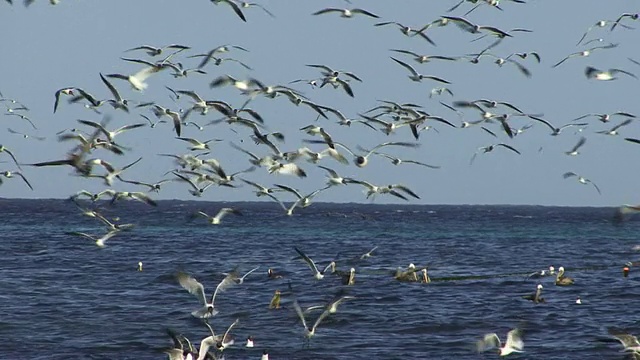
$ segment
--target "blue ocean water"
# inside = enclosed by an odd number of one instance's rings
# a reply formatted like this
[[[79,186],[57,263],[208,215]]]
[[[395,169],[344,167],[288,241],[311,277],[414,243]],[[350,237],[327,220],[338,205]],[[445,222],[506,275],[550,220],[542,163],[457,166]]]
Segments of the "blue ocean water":
[[[135,202],[124,202],[109,206],[102,202],[99,209],[106,217],[137,225],[131,230],[117,233],[102,250],[84,238],[64,234],[71,230],[103,235],[106,231],[101,222],[82,215],[72,202],[61,200],[0,200],[2,216],[0,250],[0,335],[4,340],[0,352],[1,359],[164,359],[163,350],[172,344],[164,329],[173,328],[197,344],[210,333],[200,320],[189,314],[199,307],[197,299],[179,286],[173,274],[179,270],[188,272],[204,285],[208,297],[225,274],[237,267],[241,273],[260,265],[243,283],[218,294],[215,307],[221,312],[210,320],[215,333],[221,333],[237,318],[239,322],[232,332],[238,343],[225,351],[225,359],[260,359],[263,350],[268,350],[271,359],[460,359],[497,358],[494,352],[476,354],[473,344],[487,332],[497,332],[502,338],[513,326],[524,329],[525,352],[509,356],[518,359],[624,359],[620,345],[605,342],[608,327],[623,328],[640,335],[637,311],[640,275],[632,266],[629,278],[622,277],[622,265],[640,257],[636,250],[639,222],[632,218],[621,224],[612,222],[613,209],[522,206],[428,206],[316,203],[287,217],[275,203],[232,203],[161,201],[156,208]],[[302,307],[323,304],[343,288],[357,299],[343,303],[337,311],[321,323],[308,348],[303,348],[303,329],[293,309],[291,296],[283,295],[281,309],[269,310],[268,305],[275,290],[287,291],[289,281]],[[344,287],[335,275],[316,281],[306,264],[296,256],[295,245],[323,266],[335,258],[340,270],[356,267],[356,284]],[[393,279],[393,271],[410,263],[428,267],[433,283],[402,283]],[[552,266],[563,266],[576,283],[569,287],[554,287],[553,277],[529,280],[523,275]],[[243,216],[227,215],[220,225],[209,225],[204,218],[189,219],[194,210],[212,213],[227,205],[242,210]],[[521,295],[532,293],[539,282],[543,285],[544,305],[521,299]],[[378,245],[372,257],[360,262],[348,262]],[[268,267],[284,275],[283,279],[268,279]],[[244,338],[253,336],[256,348],[244,348]],[[136,271],[138,261],[143,261],[143,272]]]

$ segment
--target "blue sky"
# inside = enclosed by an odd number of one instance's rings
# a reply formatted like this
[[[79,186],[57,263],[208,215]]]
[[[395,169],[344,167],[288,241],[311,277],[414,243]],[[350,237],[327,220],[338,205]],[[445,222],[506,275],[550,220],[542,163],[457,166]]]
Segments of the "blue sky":
[[[85,1],[63,0],[56,7],[40,0],[27,9],[20,4],[0,3],[0,27],[4,35],[0,88],[5,97],[23,102],[30,110],[24,113],[36,123],[37,131],[18,117],[2,115],[3,127],[47,138],[44,142],[3,131],[1,143],[12,151],[22,164],[63,158],[73,143],[57,141],[55,134],[63,129],[80,127],[76,119],[99,121],[103,117],[63,99],[57,113],[52,113],[55,91],[63,87],[80,87],[102,99],[110,96],[98,73],[135,73],[142,65],[123,62],[120,57],[150,58],[143,52],[123,52],[134,46],[180,44],[193,48],[176,56],[186,67],[196,67],[199,61],[185,56],[205,52],[224,44],[240,45],[250,52],[235,51],[225,54],[251,65],[251,72],[231,62],[205,67],[206,75],[194,74],[175,80],[167,70],[149,77],[146,91],[136,93],[125,81],[111,80],[125,98],[143,102],[151,101],[174,110],[189,108],[190,101],[185,96],[174,104],[164,86],[197,92],[208,100],[223,100],[238,108],[246,100],[232,87],[210,89],[208,85],[215,78],[226,73],[240,79],[251,77],[272,85],[316,77],[320,74],[304,64],[322,64],[354,73],[364,82],[351,82],[355,98],[329,86],[316,90],[303,83],[291,85],[319,104],[335,108],[352,118],[378,104],[379,99],[420,104],[430,114],[442,116],[459,126],[462,119],[438,103],[485,98],[510,102],[528,113],[544,114],[543,118],[559,127],[584,114],[624,111],[639,115],[638,92],[640,81],[623,75],[613,82],[588,80],[583,73],[587,65],[602,69],[617,68],[640,74],[640,67],[627,59],[640,60],[637,30],[600,28],[592,30],[586,39],[603,38],[604,42],[575,46],[585,31],[599,20],[614,20],[622,13],[639,11],[625,1],[553,1],[533,0],[523,5],[504,0],[501,11],[483,5],[467,16],[470,21],[503,29],[526,28],[534,32],[520,32],[489,51],[503,57],[515,52],[538,52],[542,58],[540,65],[530,58],[520,61],[534,74],[528,79],[509,63],[500,68],[485,57],[477,65],[464,60],[420,64],[388,49],[405,49],[430,55],[459,56],[479,52],[494,40],[489,38],[470,42],[477,37],[453,25],[430,28],[426,32],[438,46],[434,47],[418,37],[406,37],[395,27],[373,27],[376,22],[393,20],[416,28],[438,19],[441,15],[462,16],[473,6],[465,3],[452,13],[445,12],[457,1],[332,1],[328,2],[259,1],[277,17],[272,18],[258,8],[244,9],[248,22],[242,22],[225,3],[217,5],[205,0],[177,1]],[[450,128],[438,123],[431,124],[440,131],[421,132],[419,149],[388,148],[383,151],[405,158],[442,166],[436,170],[410,165],[394,166],[382,157],[372,157],[364,169],[323,159],[320,163],[345,175],[380,185],[400,183],[410,187],[422,197],[410,203],[435,204],[524,204],[606,206],[637,202],[640,146],[622,140],[626,137],[640,138],[638,119],[620,130],[619,137],[596,134],[626,119],[621,116],[604,125],[595,118],[583,119],[590,125],[578,135],[572,127],[553,138],[545,125],[519,116],[508,121],[516,129],[532,122],[534,127],[510,140],[495,123],[486,125],[498,135],[497,140],[478,127]],[[324,127],[335,139],[355,149],[357,145],[368,148],[385,141],[414,141],[407,126],[388,136],[356,124],[349,128],[337,126],[335,117],[315,121],[317,115],[307,107],[296,107],[284,98],[270,99],[258,97],[249,105],[263,116],[268,130],[284,132],[286,139],[281,151],[296,150],[308,136],[297,129],[312,123]],[[171,177],[172,161],[158,153],[187,154],[187,144],[176,139],[171,125],[163,124],[153,129],[147,127],[119,135],[118,142],[133,149],[121,158],[98,150],[94,155],[120,167],[142,156],[142,161],[122,174],[128,179],[152,182]],[[69,167],[35,168],[24,166],[22,171],[36,189],[32,192],[18,179],[7,179],[0,188],[0,197],[41,198],[64,198],[82,189],[97,192],[106,188],[101,180],[75,177]],[[263,156],[269,149],[252,144],[247,129],[220,124],[200,131],[194,127],[184,128],[183,136],[201,139],[222,138],[209,156],[218,159],[229,173],[249,167],[245,155],[229,147],[229,140]],[[297,162],[309,173],[306,179],[270,174],[263,168],[243,177],[267,185],[286,184],[307,193],[325,185],[324,171],[303,160]],[[418,84],[409,80],[405,70],[390,59],[390,55],[409,63],[422,73],[447,78],[454,94],[428,98],[431,88],[443,86],[427,79]],[[318,196],[315,201],[367,202],[361,185],[332,188]],[[254,193],[245,185],[234,189],[211,187],[201,199],[213,201],[256,200]],[[138,112],[155,119],[148,109],[132,110],[130,114],[101,107],[102,112],[114,116],[108,128],[143,121]],[[347,20],[336,14],[310,15],[325,7],[363,8],[380,16],[377,20],[362,15]],[[166,183],[155,199],[193,199],[185,183]],[[610,43],[619,44],[617,48],[594,52],[590,57],[574,57],[555,69],[551,66],[572,52]],[[468,162],[479,147],[504,142],[520,150],[521,156],[502,148],[478,156],[472,166]],[[571,170],[595,182],[603,192],[600,196],[594,188],[561,176]],[[579,156],[564,155],[583,135],[588,139]],[[188,120],[204,124],[221,116],[212,110],[205,117],[193,113]],[[142,187],[115,181],[114,190],[145,191]],[[3,170],[17,170],[6,154],[0,154]],[[475,111],[463,109],[466,122],[480,119]],[[404,202],[399,199],[377,196],[375,203]],[[640,28],[640,21],[625,19],[625,24]]]

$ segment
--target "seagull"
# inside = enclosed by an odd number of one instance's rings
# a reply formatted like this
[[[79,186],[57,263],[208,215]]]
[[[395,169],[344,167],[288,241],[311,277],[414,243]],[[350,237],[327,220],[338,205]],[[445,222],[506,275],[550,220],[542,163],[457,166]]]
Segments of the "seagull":
[[[249,348],[253,348],[254,346],[254,341],[252,337],[250,335],[247,339],[245,346],[245,347]]]
[[[106,75],[106,77],[111,78],[115,78],[128,81],[131,86],[134,90],[141,91],[145,90],[149,85],[144,81],[153,74],[158,72],[162,67],[151,66],[147,66],[141,70],[136,73],[132,75],[112,74]]]
[[[256,267],[246,273],[241,277],[238,276],[238,274],[237,270],[232,271],[230,274],[232,275],[231,279],[238,285],[244,284],[243,283],[245,278],[252,273],[260,268],[259,266],[257,267]],[[226,275],[230,275],[228,274],[223,274]]]
[[[555,269],[554,266],[551,266],[547,269],[549,270],[544,269],[533,273],[527,276],[527,278],[538,278],[550,275],[552,275],[555,273]]]
[[[441,167],[432,165],[413,160],[404,160],[387,154],[378,152],[374,152],[374,154],[384,157],[390,160],[393,165],[408,164],[414,164],[419,165],[433,169],[438,169]]]
[[[570,127],[576,126],[578,127],[583,126],[587,126],[590,124],[584,123],[569,123],[557,128],[547,121],[539,117],[534,116],[530,116],[531,119],[538,121],[548,126],[552,131],[551,135],[556,136],[560,134],[563,129]]]
[[[521,154],[518,150],[508,144],[500,143],[499,144],[491,145],[478,148],[478,149],[474,154],[471,159],[470,164],[473,164],[474,161],[479,152],[486,153],[493,151],[496,147],[503,147],[508,149],[520,155]]]
[[[577,43],[576,46],[580,44],[586,37],[591,30],[598,28],[602,28],[608,25],[609,24],[615,22],[612,20],[601,20],[590,26]],[[629,28],[629,27],[625,25],[621,25],[627,28]]]
[[[194,215],[198,215],[207,218],[208,222],[211,224],[216,225],[220,224],[223,217],[231,213],[237,215],[241,215],[243,214],[239,211],[235,209],[229,208],[221,208],[215,216],[211,216],[201,211],[199,211]]]
[[[423,32],[432,26],[432,24],[428,24],[419,29],[413,29],[400,23],[392,21],[388,22],[383,22],[374,24],[375,27],[390,25],[396,25],[404,35],[411,37],[418,35],[428,42],[434,46],[438,46]],[[414,55],[417,57],[419,55]]]
[[[330,8],[326,8],[313,13],[312,15],[318,15],[330,13],[335,12],[340,13],[342,18],[352,18],[356,14],[362,14],[374,18],[379,18],[379,16],[365,10],[357,8],[353,9],[344,9]]]
[[[634,120],[630,118],[611,128],[612,129],[596,132],[600,134],[610,135],[614,135],[614,136],[619,134],[617,130],[621,127],[625,126],[629,124]]]
[[[37,130],[37,128],[30,118],[23,114],[21,114],[13,112],[10,112],[4,115],[12,116],[16,116],[30,123],[30,124],[33,128]]]
[[[610,29],[610,31],[613,31],[616,27],[618,25],[622,26],[626,28],[631,28],[619,22],[625,18],[628,18],[632,20],[637,20],[640,18],[640,14],[638,13],[624,13],[618,17],[613,24]]]
[[[22,179],[31,190],[33,190],[33,187],[22,173],[18,171],[2,171],[4,172],[0,172],[0,175],[3,176],[8,179],[12,178],[16,175]],[[0,177],[0,186],[3,182],[3,181]]]
[[[257,3],[253,3],[242,1],[243,2],[239,2],[240,7],[243,8],[257,7],[261,9],[267,14],[273,18],[277,17],[276,16],[262,5],[261,5]]]
[[[176,139],[177,139],[188,142],[193,145],[193,146],[188,149],[192,151],[207,150],[211,150],[210,146],[209,148],[209,143],[213,141],[213,142],[217,142],[224,141],[221,139],[212,139],[202,142],[194,138],[176,137]]]
[[[100,73],[100,77],[103,82],[107,87],[113,95],[113,99],[106,100],[110,104],[111,104],[114,109],[120,109],[128,113],[129,111],[128,104],[128,100],[123,99],[115,87]]]
[[[20,135],[24,138],[27,139],[29,138],[33,138],[37,140],[42,141],[46,139],[45,137],[33,136],[14,130],[10,128],[7,128],[8,132],[13,134]]]
[[[587,66],[585,70],[585,76],[589,79],[593,79],[601,81],[607,81],[616,80],[617,78],[615,75],[619,73],[627,75],[632,77],[638,80],[637,76],[631,73],[624,70],[616,69],[610,69],[605,71],[589,66]]]
[[[415,148],[420,146],[420,143],[400,142],[385,142],[377,145],[371,149],[372,150],[367,151],[365,155],[357,155],[354,153],[347,147],[340,143],[335,142],[335,144],[343,148],[353,155],[355,158],[354,163],[355,161],[356,166],[361,168],[367,165],[368,161],[368,157],[372,154],[377,150],[383,147],[390,146],[395,146],[410,147]]]
[[[210,1],[216,5],[220,3],[225,3],[229,5],[240,19],[245,22],[247,21],[245,16],[238,5],[234,1],[230,0],[212,0]]]
[[[330,187],[329,185],[325,187],[316,190],[304,196],[297,190],[285,185],[275,184],[275,186],[285,191],[289,192],[293,194],[298,198],[299,205],[303,208],[307,207],[311,205],[311,201],[316,195]]]
[[[518,329],[513,329],[507,333],[507,339],[503,347],[500,339],[496,333],[486,334],[483,339],[477,342],[477,352],[483,352],[490,349],[497,348],[500,356],[505,356],[515,352],[523,352],[524,344],[522,340],[522,332]]]
[[[579,154],[578,149],[583,146],[586,142],[586,138],[585,137],[581,137],[576,145],[569,151],[565,152],[565,154],[572,156],[576,156]]]
[[[411,74],[409,77],[412,81],[419,82],[423,80],[424,79],[429,79],[443,83],[447,84],[451,84],[450,82],[441,78],[433,76],[420,74],[410,65],[406,63],[392,57],[390,58],[408,70]]]
[[[121,133],[125,131],[130,130],[141,127],[146,126],[146,123],[139,123],[127,125],[121,127],[112,131],[108,131],[103,125],[92,121],[86,120],[81,120],[81,119],[77,121],[84,125],[90,126],[97,129],[101,132],[107,137],[109,142],[113,143],[116,136]]]
[[[577,56],[586,57],[590,55],[593,51],[601,49],[610,49],[614,48],[618,46],[618,44],[613,44],[613,43],[608,45],[595,47],[585,50],[573,53],[567,56],[551,67],[553,68],[557,67],[569,59]]]
[[[176,277],[180,285],[190,293],[196,296],[203,305],[203,307],[192,312],[192,316],[205,319],[216,315],[218,312],[214,307],[215,298],[218,292],[226,290],[230,286],[236,284],[233,280],[233,275],[227,275],[217,286],[213,294],[210,302],[207,302],[203,285],[190,275],[179,271]]]
[[[576,177],[579,183],[584,184],[592,184],[598,192],[600,195],[601,193],[601,192],[597,185],[590,180],[583,177],[573,172],[567,172],[563,174],[563,178],[565,179],[573,177]]]
[[[179,51],[189,50],[191,48],[187,46],[176,44],[167,45],[162,47],[156,47],[148,45],[144,45],[132,48],[125,51],[128,52],[138,50],[144,50],[150,57],[158,56],[162,54],[163,50],[168,49],[175,49]]]
[[[21,168],[13,153],[6,147],[4,145],[0,144],[0,153],[5,152],[10,155],[16,165],[20,170]]]
[[[249,51],[243,47],[235,45],[223,45],[215,48],[211,50],[205,54],[200,54],[189,56],[189,58],[202,57],[204,58],[197,67],[201,70],[209,61],[213,59],[218,66],[222,61],[229,60],[229,58],[221,59],[214,57],[215,54],[229,52],[233,49],[241,50],[247,52]],[[247,68],[245,64],[238,62],[241,64]]]
[[[376,246],[370,250],[366,253],[360,256],[360,259],[363,260],[368,258],[372,256],[374,251],[377,250],[378,246]]]
[[[294,249],[302,258],[308,265],[314,274],[314,278],[317,280],[321,280],[324,276],[324,274],[332,265],[330,264],[325,267],[322,271],[319,271],[314,261],[296,247],[294,247]]]
[[[281,174],[288,175],[295,175],[301,178],[308,176],[304,170],[294,163],[277,163],[269,167],[268,172],[271,173]]]
[[[640,343],[637,338],[638,337],[610,328],[608,330],[609,335],[614,337],[621,343],[624,348],[623,351],[626,352],[640,353]]]
[[[336,296],[325,305],[312,306],[306,309],[305,309],[304,313],[319,309],[322,309],[330,314],[335,314],[337,311],[339,305],[343,302],[347,300],[352,300],[357,298],[355,296],[343,295],[344,291],[340,291]]]
[[[95,243],[98,247],[103,248],[106,246],[106,241],[108,240],[119,232],[118,230],[111,230],[106,234],[100,237],[99,237],[81,232],[68,232],[65,234],[79,236],[87,238],[95,242]]]
[[[323,319],[327,317],[330,313],[325,310],[320,314],[311,328],[309,328],[306,321],[302,310],[297,300],[298,299],[294,299],[293,306],[304,327],[304,335],[308,342],[311,337],[315,335],[315,331],[316,329]]]
[[[584,118],[593,116],[598,118],[601,122],[605,123],[609,121],[610,121],[613,116],[622,116],[632,118],[636,118],[636,115],[627,112],[619,111],[614,113],[608,114],[594,114],[592,113],[583,115],[571,121],[576,121]]]
[[[327,183],[326,183],[328,187],[338,185],[345,185],[347,184],[346,179],[341,176],[334,170],[330,168],[320,165],[318,165],[318,167],[323,169],[328,172],[329,176],[327,178]]]
[[[59,89],[55,93],[55,97],[54,108],[53,112],[55,113],[56,112],[58,107],[59,101],[61,95],[74,96],[74,90],[77,88],[73,87],[67,87]]]

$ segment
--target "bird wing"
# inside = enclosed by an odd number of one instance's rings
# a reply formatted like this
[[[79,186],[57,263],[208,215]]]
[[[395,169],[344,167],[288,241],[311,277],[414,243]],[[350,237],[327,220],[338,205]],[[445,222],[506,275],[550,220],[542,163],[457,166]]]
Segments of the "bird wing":
[[[514,329],[510,331],[509,331],[507,335],[507,339],[505,345],[505,347],[513,349],[518,351],[522,351],[524,344],[522,338],[522,334],[520,329]]]
[[[311,258],[310,258],[300,250],[296,247],[294,247],[295,251],[300,255],[314,273],[314,274],[319,273],[319,271],[316,265]]]
[[[392,57],[391,58],[392,60],[404,67],[409,71],[415,76],[419,76],[419,73],[410,65]]]
[[[499,143],[501,144],[496,144],[496,146],[501,146],[511,150],[512,151],[518,154],[521,154],[518,150],[511,146],[507,144]]]
[[[196,279],[185,273],[179,272],[176,276],[179,283],[182,287],[190,293],[194,295],[199,299],[202,304],[207,305],[204,289],[203,285],[196,280]]]

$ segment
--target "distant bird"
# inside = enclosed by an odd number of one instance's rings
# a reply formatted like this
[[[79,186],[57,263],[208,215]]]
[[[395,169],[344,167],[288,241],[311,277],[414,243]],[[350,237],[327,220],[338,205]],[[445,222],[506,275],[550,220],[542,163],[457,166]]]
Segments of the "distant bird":
[[[19,164],[16,158],[12,152],[6,147],[4,145],[0,144],[0,153],[5,152],[11,156],[9,157],[11,157],[18,168],[21,169]]]
[[[613,20],[601,20],[590,26],[577,43],[576,46],[580,44],[593,29],[602,28],[614,22]],[[624,27],[629,28],[628,26],[624,25],[623,24]]]
[[[477,342],[477,352],[483,352],[487,350],[497,348],[500,356],[505,356],[515,352],[523,352],[524,344],[522,338],[522,332],[518,329],[513,329],[507,333],[507,339],[503,346],[500,339],[496,333],[486,334],[483,339]]]
[[[614,48],[618,46],[618,44],[608,44],[610,45],[603,46],[599,46],[595,47],[585,50],[573,53],[567,56],[552,66],[552,68],[558,67],[560,65],[569,59],[577,56],[586,57],[590,55],[594,51],[602,49],[610,49]]]
[[[102,236],[99,237],[82,232],[67,232],[67,234],[72,235],[74,235],[84,237],[91,240],[95,242],[95,243],[98,247],[103,248],[106,246],[106,241],[117,234],[120,231],[116,230],[111,230],[106,234]]]
[[[2,176],[8,179],[12,178],[16,176],[20,177],[31,190],[33,190],[33,187],[22,173],[18,171],[2,171],[4,172],[0,172],[0,176]],[[2,178],[1,177],[0,180],[0,186],[3,182]]]
[[[566,286],[574,284],[574,279],[564,276],[564,271],[565,273],[564,267],[560,267],[558,270],[557,277],[556,275],[555,285],[560,286]]]
[[[428,75],[424,75],[419,73],[410,65],[406,63],[392,57],[390,58],[395,61],[397,63],[402,66],[410,72],[409,78],[413,81],[418,82],[422,81],[424,79],[429,79],[443,83],[447,84],[451,84],[450,82],[446,80],[439,77]]]
[[[335,142],[335,144],[345,149],[355,157],[354,161],[357,167],[362,168],[368,164],[368,157],[372,154],[377,150],[383,147],[392,146],[410,147],[413,148],[419,147],[420,145],[419,143],[403,142],[385,142],[377,145],[370,150],[366,151],[365,155],[357,155],[353,152],[347,147],[340,143]]]
[[[573,172],[567,172],[563,174],[563,178],[566,179],[572,177],[576,177],[578,181],[582,184],[592,184],[599,194],[601,194],[601,192],[597,185],[590,180],[583,177]]]
[[[163,50],[170,49],[174,49],[180,51],[189,50],[190,47],[178,44],[172,44],[161,47],[156,47],[148,45],[144,45],[125,50],[127,52],[139,50],[143,50],[150,56],[158,56],[162,54]]]
[[[310,258],[304,253],[296,247],[294,247],[294,249],[301,257],[307,264],[313,273],[314,277],[316,280],[320,280],[324,278],[324,274],[331,266],[331,264],[328,265],[321,271],[318,269],[314,261]]]
[[[622,127],[630,124],[633,120],[634,119],[628,119],[616,125],[610,129],[608,130],[600,131],[596,132],[600,134],[610,135],[614,136],[619,134],[617,130]]]
[[[247,21],[245,16],[238,5],[234,1],[230,0],[212,0],[210,1],[216,5],[221,3],[225,3],[231,7],[236,14],[241,20],[245,22]]]
[[[42,141],[46,139],[45,137],[36,136],[32,136],[25,133],[14,130],[10,128],[7,128],[8,132],[13,134],[20,135],[24,138],[26,139],[31,138],[33,138],[37,140]]]
[[[232,275],[227,275],[217,286],[211,298],[211,302],[207,302],[203,285],[190,275],[179,271],[176,275],[177,280],[182,287],[190,293],[197,297],[203,306],[199,309],[194,311],[191,313],[194,317],[203,318],[208,318],[214,316],[218,313],[214,306],[216,296],[219,291],[224,291],[230,286],[235,284]]]
[[[622,116],[630,118],[636,118],[636,115],[632,114],[628,112],[621,111],[617,111],[617,112],[609,114],[596,114],[594,113],[586,114],[572,120],[572,121],[576,121],[587,117],[597,117],[601,122],[605,123],[610,121],[613,116]]]
[[[111,74],[106,75],[106,77],[111,78],[115,78],[128,81],[132,88],[138,91],[142,91],[146,89],[149,85],[144,81],[148,78],[153,74],[160,71],[158,67],[147,66],[133,75]]]
[[[432,24],[425,24],[422,28],[418,29],[414,29],[397,22],[391,21],[389,22],[383,22],[374,24],[375,27],[390,25],[396,25],[404,35],[411,37],[415,36],[419,36],[431,44],[431,45],[436,46],[435,42],[424,33]],[[414,55],[417,56],[419,55]]]
[[[372,13],[363,9],[356,8],[354,9],[346,9],[330,8],[326,8],[315,12],[311,15],[320,15],[330,13],[340,13],[342,18],[352,18],[354,15],[359,14],[365,15],[374,18],[379,18],[379,16]]]
[[[62,88],[56,91],[55,94],[54,111],[53,109],[54,114],[56,112],[58,107],[59,101],[61,95],[74,96],[74,92],[75,88],[73,87],[65,87],[67,88]]]
[[[244,1],[240,1],[242,2],[239,2],[240,7],[246,9],[252,7],[257,7],[261,9],[267,14],[273,18],[277,17],[276,16],[266,8],[262,5],[257,3],[252,3]]]
[[[414,164],[419,165],[433,169],[438,169],[441,167],[439,166],[431,165],[421,162],[413,160],[405,160],[383,153],[378,152],[374,152],[374,154],[384,157],[390,160],[393,165],[408,164]]]
[[[293,304],[294,310],[295,308],[296,313],[300,319],[304,328],[304,335],[308,342],[311,337],[315,335],[315,331],[323,319],[330,315],[329,311],[323,311],[318,317],[311,328],[308,326],[305,317],[301,308],[298,303],[297,299],[294,299]]]
[[[239,211],[231,208],[226,207],[221,209],[220,209],[216,215],[215,216],[211,216],[201,211],[196,212],[196,216],[201,216],[207,218],[207,219],[210,224],[217,225],[221,223],[222,218],[229,214],[241,215],[243,214]]]
[[[630,27],[621,24],[622,19],[628,18],[632,20],[637,20],[640,18],[640,14],[638,13],[624,13],[618,17],[613,24],[610,29],[610,31],[612,31],[619,25],[628,28]]]
[[[617,79],[616,74],[620,73],[627,75],[636,79],[638,79],[636,75],[627,71],[619,69],[600,70],[591,66],[587,66],[585,70],[585,76],[589,79],[593,79],[601,81],[609,81]]]
[[[580,147],[581,147],[586,143],[586,139],[585,137],[581,137],[576,145],[570,150],[564,153],[570,156],[576,156],[580,153],[578,151]]]
[[[362,260],[367,259],[372,256],[374,251],[378,249],[378,246],[376,246],[370,250],[366,253],[360,256],[361,261]]]
[[[487,153],[492,151],[496,148],[499,147],[503,147],[512,151],[519,155],[521,154],[518,150],[511,146],[507,144],[502,143],[498,143],[498,144],[491,145],[478,148],[479,149],[475,152],[470,161],[470,164],[474,164],[473,163],[476,157],[479,153]]]
[[[107,138],[109,142],[113,143],[116,136],[126,131],[145,126],[147,125],[144,123],[139,123],[127,125],[123,126],[112,131],[108,131],[103,125],[92,121],[84,120],[78,120],[78,122],[84,125],[90,126],[96,129],[104,134]]]

